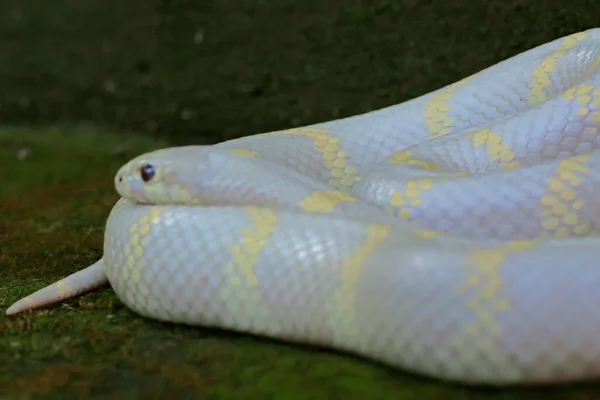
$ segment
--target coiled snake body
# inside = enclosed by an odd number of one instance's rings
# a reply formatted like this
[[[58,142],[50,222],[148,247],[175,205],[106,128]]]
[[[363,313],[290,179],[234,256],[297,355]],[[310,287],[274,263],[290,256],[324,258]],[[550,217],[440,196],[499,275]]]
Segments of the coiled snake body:
[[[115,176],[115,186],[121,197],[111,212],[106,226],[103,258],[93,265],[14,303],[6,312],[12,314],[75,296],[109,281],[122,302],[141,315],[160,320],[234,330],[347,351],[420,374],[467,383],[513,384],[562,382],[600,377],[600,152],[600,29],[593,29],[556,40],[517,55],[458,82],[404,103],[361,115],[293,129],[245,137],[211,146],[174,147],[144,154],[125,164]]]

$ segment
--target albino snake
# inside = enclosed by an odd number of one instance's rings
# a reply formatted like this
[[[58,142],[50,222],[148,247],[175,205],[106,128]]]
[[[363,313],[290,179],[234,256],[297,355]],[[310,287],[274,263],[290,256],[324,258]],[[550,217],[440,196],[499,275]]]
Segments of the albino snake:
[[[103,258],[91,266],[14,303],[6,312],[12,314],[67,299],[109,282],[122,302],[138,314],[159,320],[235,330],[354,353],[400,369],[464,383],[513,384],[551,383],[600,378],[600,155],[600,29],[592,29],[547,43],[504,61],[456,83],[401,104],[360,115],[299,128],[245,137],[211,146],[188,146],[167,148],[139,156],[121,167],[114,179],[120,197],[106,224]]]

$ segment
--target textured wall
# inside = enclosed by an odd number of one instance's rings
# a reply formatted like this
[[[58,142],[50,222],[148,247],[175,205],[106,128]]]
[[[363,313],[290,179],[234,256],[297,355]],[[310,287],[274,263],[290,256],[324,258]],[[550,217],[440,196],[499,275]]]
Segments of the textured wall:
[[[177,141],[203,143],[346,116],[397,103],[437,88],[519,52],[569,33],[595,27],[600,10],[600,2],[581,0],[430,1],[424,0],[202,0],[132,0],[128,1],[108,0],[4,0],[0,20],[0,117],[4,124],[67,121],[90,121],[113,128],[172,135]]]

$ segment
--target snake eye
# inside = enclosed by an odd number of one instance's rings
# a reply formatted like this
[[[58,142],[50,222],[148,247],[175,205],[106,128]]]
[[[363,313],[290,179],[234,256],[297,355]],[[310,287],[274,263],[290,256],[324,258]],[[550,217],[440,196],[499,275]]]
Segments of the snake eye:
[[[144,182],[148,182],[152,179],[155,174],[155,169],[152,165],[148,164],[146,164],[141,167],[140,172],[141,177]]]

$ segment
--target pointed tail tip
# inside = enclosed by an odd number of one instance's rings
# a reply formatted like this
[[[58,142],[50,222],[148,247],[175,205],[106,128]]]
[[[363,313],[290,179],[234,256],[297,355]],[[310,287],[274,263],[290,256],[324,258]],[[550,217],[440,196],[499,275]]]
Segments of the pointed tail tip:
[[[23,299],[14,303],[6,309],[5,314],[5,315],[9,316],[17,314],[27,310],[27,306],[25,305],[23,301],[25,299]]]
[[[5,315],[10,316],[15,314],[19,312],[18,307],[17,309],[16,304],[12,304],[5,312]]]
[[[26,311],[36,309],[70,299],[90,291],[109,282],[103,270],[103,258],[93,264],[82,270],[77,271],[69,276],[40,289],[17,301],[6,309],[5,315],[10,316]]]
[[[18,314],[26,311],[36,309],[46,304],[37,302],[36,302],[35,298],[30,295],[18,300],[6,309],[5,315],[10,316]]]

